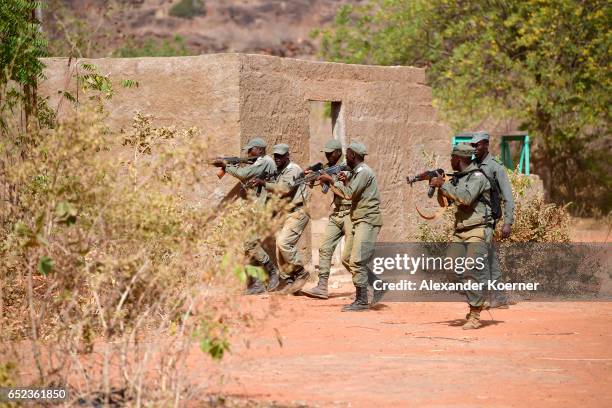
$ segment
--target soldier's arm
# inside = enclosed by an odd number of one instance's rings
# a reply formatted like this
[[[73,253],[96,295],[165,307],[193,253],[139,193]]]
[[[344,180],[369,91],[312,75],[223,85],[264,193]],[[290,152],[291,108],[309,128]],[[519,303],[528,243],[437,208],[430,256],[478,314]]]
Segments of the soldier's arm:
[[[350,181],[348,185],[344,185],[341,181],[336,181],[331,187],[334,193],[342,198],[348,200],[352,200],[353,195],[359,195],[367,186],[370,180],[366,171],[361,171],[354,174]]]
[[[235,166],[226,166],[225,170],[227,174],[229,174],[237,178],[242,182],[245,182],[255,177],[261,177],[265,171],[264,172],[266,164],[263,160],[261,160],[248,166],[243,167]]]
[[[513,224],[514,208],[515,207],[514,203],[512,191],[512,187],[505,168],[501,165],[496,174],[500,190],[501,195],[504,202],[504,224]]]
[[[488,183],[484,175],[480,175],[474,174],[469,183],[461,183],[455,187],[452,183],[445,183],[439,190],[440,193],[448,198],[453,200],[458,204],[471,206],[488,187]]]

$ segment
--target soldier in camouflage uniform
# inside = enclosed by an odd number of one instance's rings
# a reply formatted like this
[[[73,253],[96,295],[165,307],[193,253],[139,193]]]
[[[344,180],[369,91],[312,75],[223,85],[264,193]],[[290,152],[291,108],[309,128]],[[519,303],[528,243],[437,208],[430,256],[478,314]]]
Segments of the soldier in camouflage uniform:
[[[247,151],[248,157],[257,157],[257,160],[251,165],[243,167],[228,165],[225,163],[220,163],[227,173],[237,178],[242,183],[246,183],[256,178],[261,179],[265,179],[275,174],[277,169],[275,164],[271,157],[266,154],[266,142],[261,138],[255,138],[250,140],[242,150]],[[252,263],[262,265],[268,274],[268,290],[274,290],[279,285],[279,273],[274,261],[269,256],[263,248],[261,244],[261,237],[254,236],[248,238],[244,243],[245,252],[250,256]],[[265,292],[266,288],[261,280],[249,278],[246,294],[256,294]],[[256,199],[256,205],[265,205],[267,198],[267,192],[262,188]]]
[[[508,178],[505,166],[492,156],[489,152],[489,134],[481,131],[474,134],[471,141],[471,145],[475,148],[476,163],[478,167],[488,178],[490,182],[497,183],[497,188],[500,193],[503,204],[503,213],[504,223],[502,229],[502,238],[508,238],[511,233],[511,226],[513,222],[514,210],[514,204],[511,184]],[[486,228],[485,234],[486,242],[491,246],[490,267],[490,279],[500,281],[501,279],[501,271],[498,258],[492,245],[495,228],[493,224]],[[504,291],[495,291],[490,300],[490,308],[508,308],[509,301]]]
[[[490,184],[486,177],[471,160],[474,150],[469,144],[459,143],[453,147],[451,157],[452,168],[457,172],[450,182],[446,183],[443,175],[430,180],[430,186],[438,187],[438,200],[442,201],[443,196],[452,201],[457,205],[455,216],[455,229],[450,250],[455,258],[459,257],[476,259],[481,258],[486,259],[488,251],[486,240],[486,230],[493,221],[490,206]],[[467,317],[467,322],[463,325],[463,329],[476,329],[481,326],[480,315],[485,299],[482,290],[465,290],[470,308]],[[461,276],[463,283],[485,283],[489,273],[486,261],[484,268],[480,269],[476,267],[465,271]]]
[[[352,224],[350,216],[351,201],[343,198],[339,195],[333,192],[333,209],[324,233],[324,238],[319,250],[319,276],[318,285],[310,289],[302,290],[302,293],[310,297],[324,299],[328,299],[328,282],[330,274],[332,257],[336,247],[342,238],[345,237],[345,247],[342,253],[341,258],[343,265],[349,270],[348,262],[350,254],[346,249],[351,247],[349,240],[351,238]],[[342,155],[342,146],[339,140],[334,139],[330,139],[325,145],[323,150],[328,162],[325,168],[338,165],[345,165]],[[327,193],[330,184],[321,184],[328,187],[323,188],[323,192]],[[338,179],[337,174],[331,177],[335,183]]]
[[[345,173],[341,173],[336,181],[328,174],[323,174],[319,177],[319,181],[329,183],[333,192],[342,198],[351,201],[350,217],[352,224],[351,239],[347,242],[346,251],[350,253],[348,265],[353,278],[353,282],[356,288],[356,296],[354,302],[343,307],[342,311],[359,311],[369,309],[368,294],[367,290],[369,275],[372,275],[369,264],[374,254],[376,240],[383,223],[380,208],[380,198],[375,175],[372,169],[364,163],[364,158],[367,153],[366,148],[362,143],[355,141],[348,146],[346,155],[347,163],[351,170],[350,178]]]
[[[288,201],[289,208],[280,231],[276,237],[276,251],[277,259],[280,269],[280,274],[285,284],[282,293],[293,294],[300,290],[308,279],[308,273],[305,269],[303,261],[297,249],[297,244],[310,219],[305,207],[309,194],[306,184],[295,186],[294,180],[303,174],[302,168],[290,160],[288,144],[278,144],[273,147],[274,161],[277,168],[277,174],[271,182],[260,179],[252,179],[250,185],[261,186],[270,194],[276,194]]]

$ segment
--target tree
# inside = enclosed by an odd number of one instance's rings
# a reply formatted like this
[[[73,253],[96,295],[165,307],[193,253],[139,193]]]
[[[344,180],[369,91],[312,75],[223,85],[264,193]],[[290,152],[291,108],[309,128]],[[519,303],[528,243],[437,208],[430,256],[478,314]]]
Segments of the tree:
[[[459,0],[371,0],[366,6],[340,8],[332,27],[316,32],[321,37],[321,55],[334,61],[388,65],[412,65],[426,67],[436,101],[451,124],[457,129],[469,128],[487,118],[511,118],[520,122],[520,128],[535,136],[540,169],[552,198],[560,202],[576,201],[581,209],[609,212],[612,204],[612,178],[610,174],[610,147],[611,65],[610,54],[612,9],[609,2],[602,0]]]
[[[11,112],[18,103],[22,104],[27,127],[29,118],[35,113],[38,104],[36,91],[38,79],[42,77],[43,63],[38,59],[46,55],[46,42],[39,28],[36,16],[37,8],[41,7],[41,1],[21,0],[3,0],[0,4],[0,128],[6,128],[5,114]]]

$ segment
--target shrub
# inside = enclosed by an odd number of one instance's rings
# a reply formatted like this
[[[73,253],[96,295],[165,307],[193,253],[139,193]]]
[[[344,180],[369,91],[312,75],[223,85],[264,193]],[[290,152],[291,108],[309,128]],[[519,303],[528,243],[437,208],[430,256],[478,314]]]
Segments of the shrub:
[[[142,43],[137,43],[133,41],[127,41],[124,45],[113,52],[113,55],[117,57],[127,58],[140,57],[160,57],[181,56],[194,55],[186,47],[184,40],[181,36],[176,35],[170,40],[166,39],[161,42],[153,39],[148,39]]]
[[[0,216],[0,285],[1,364],[15,362],[11,367],[37,367],[37,385],[67,384],[75,398],[106,401],[119,389],[123,399],[137,401],[148,400],[164,406],[191,387],[182,378],[186,356],[195,342],[212,358],[220,358],[230,349],[228,323],[245,317],[233,307],[233,288],[248,275],[262,271],[246,267],[242,246],[244,234],[261,234],[277,227],[272,215],[279,208],[273,201],[268,208],[252,207],[245,201],[230,203],[222,208],[208,208],[189,198],[202,173],[207,155],[205,139],[194,129],[158,128],[147,115],[137,114],[131,130],[121,133],[108,129],[101,114],[82,106],[78,113],[65,119],[52,129],[42,129],[25,139],[4,137],[0,142],[3,166],[0,173],[3,207]],[[30,344],[31,353],[15,344]],[[12,374],[17,377],[30,369]],[[15,383],[26,384],[22,378]]]
[[[201,0],[180,0],[170,8],[169,15],[177,17],[190,19],[201,15],[205,15],[204,2]]]

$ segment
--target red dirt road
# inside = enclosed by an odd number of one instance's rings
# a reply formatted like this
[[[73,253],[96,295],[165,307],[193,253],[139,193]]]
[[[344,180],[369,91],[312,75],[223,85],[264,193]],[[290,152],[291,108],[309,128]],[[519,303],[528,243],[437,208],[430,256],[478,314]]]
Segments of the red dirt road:
[[[340,313],[341,306],[349,301],[350,282],[333,291],[336,297],[323,301],[302,297],[261,296],[247,298],[256,314],[274,311],[257,329],[244,332],[233,340],[233,352],[220,363],[210,363],[199,353],[191,362],[194,374],[209,378],[222,374],[223,383],[211,383],[210,392],[259,402],[265,406],[271,403],[293,406],[384,407],[414,406],[455,407],[573,406],[612,407],[612,303],[523,303],[508,309],[482,313],[486,326],[478,330],[466,331],[460,329],[468,306],[460,303],[387,303],[377,310],[354,313]]]

